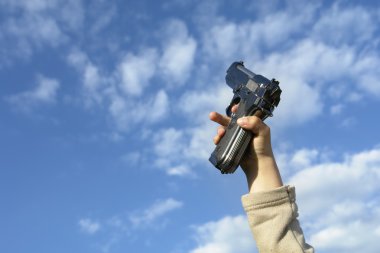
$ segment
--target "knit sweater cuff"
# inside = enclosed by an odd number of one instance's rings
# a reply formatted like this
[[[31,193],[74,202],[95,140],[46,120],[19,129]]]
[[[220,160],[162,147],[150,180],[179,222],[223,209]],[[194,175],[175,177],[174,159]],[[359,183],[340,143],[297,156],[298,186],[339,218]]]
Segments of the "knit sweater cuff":
[[[294,186],[283,186],[273,190],[260,192],[250,193],[242,196],[242,203],[245,210],[247,212],[254,209],[258,209],[275,206],[280,205],[287,202],[295,202],[295,190]]]

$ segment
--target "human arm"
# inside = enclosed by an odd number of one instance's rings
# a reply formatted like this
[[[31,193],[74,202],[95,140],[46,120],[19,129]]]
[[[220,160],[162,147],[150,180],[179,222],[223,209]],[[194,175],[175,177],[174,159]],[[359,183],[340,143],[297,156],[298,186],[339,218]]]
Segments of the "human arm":
[[[255,116],[250,116],[239,119],[237,123],[243,128],[254,133],[254,137],[240,165],[246,175],[248,186],[248,193],[242,197],[243,206],[247,214],[250,227],[253,233],[258,248],[260,253],[273,252],[285,253],[290,252],[305,252],[310,253],[315,251],[310,245],[306,244],[301,227],[297,219],[298,215],[298,210],[295,201],[295,192],[294,187],[283,186],[281,177],[272,151],[270,129],[261,119]],[[217,131],[217,135],[213,138],[216,145],[223,136],[230,119],[228,117],[215,112],[209,114],[210,119],[220,124]],[[232,110],[236,110],[236,105]]]

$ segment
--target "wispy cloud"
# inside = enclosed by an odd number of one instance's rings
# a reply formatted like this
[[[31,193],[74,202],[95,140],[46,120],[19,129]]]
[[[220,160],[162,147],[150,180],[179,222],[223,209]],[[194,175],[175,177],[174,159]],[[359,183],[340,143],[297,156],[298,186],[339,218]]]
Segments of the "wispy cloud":
[[[82,1],[71,0],[67,1],[56,0],[54,1],[41,0],[37,1],[17,1],[1,0],[0,4],[2,11],[8,14],[18,13],[17,19],[12,15],[4,15],[5,18],[0,22],[0,26],[2,31],[2,36],[0,36],[0,43],[1,47],[0,51],[3,55],[0,64],[11,64],[15,58],[27,59],[35,53],[33,52],[40,50],[46,46],[56,48],[67,43],[71,39],[67,31],[74,34],[82,27],[83,17]]]
[[[180,20],[176,19],[170,21],[165,28],[164,32],[166,39],[163,39],[163,51],[162,56],[159,63],[160,69],[161,74],[167,83],[168,82],[172,86],[176,86],[183,85],[188,79],[191,75],[192,70],[197,46],[197,42],[193,37],[189,35],[186,24]]]
[[[216,221],[212,221],[195,227],[195,236],[197,243],[197,247],[189,251],[191,253],[213,253],[217,252],[230,253],[234,252],[247,253],[257,252],[252,235],[250,231],[246,217],[240,216],[230,217],[232,216],[228,216]]]
[[[183,165],[177,165],[179,166],[170,167],[166,168],[166,171],[168,175],[173,176],[187,176],[192,177],[196,176],[194,174],[191,170],[189,166]]]
[[[368,41],[375,41],[372,23],[367,27],[351,22],[357,9],[366,23],[369,17],[375,20],[379,18],[374,12],[360,8],[334,5],[328,10],[328,14],[339,20],[342,31],[339,46],[327,38],[323,27],[333,19],[319,14],[320,5],[304,4],[304,10],[301,14],[291,7],[276,12],[276,18],[261,17],[256,20],[231,21],[220,16],[213,16],[208,19],[209,23],[200,29],[203,35],[197,44],[197,50],[207,57],[199,59],[196,75],[201,75],[203,84],[186,90],[181,97],[172,99],[171,103],[178,104],[181,116],[188,124],[180,129],[174,129],[181,137],[176,143],[178,149],[173,149],[161,157],[159,152],[155,152],[157,165],[170,167],[182,165],[184,161],[191,166],[197,161],[206,161],[213,147],[211,140],[215,132],[213,125],[208,122],[205,112],[216,110],[223,112],[233,93],[224,83],[224,71],[236,57],[245,57],[247,66],[257,73],[279,79],[283,88],[282,100],[275,112],[275,119],[270,124],[277,129],[299,126],[319,117],[327,110],[334,114],[341,113],[364,97],[378,97],[377,70],[380,66],[376,43],[367,43],[366,47],[354,46],[365,42],[350,40],[348,34],[352,26],[355,31],[364,30]],[[300,154],[294,158],[294,164],[298,163],[299,167],[307,161],[301,156],[313,154]],[[355,120],[348,118],[343,125],[350,126]],[[202,74],[202,70],[213,74],[222,78]],[[347,86],[352,82],[355,86]],[[337,104],[331,107],[330,103]]]
[[[60,86],[59,81],[55,79],[49,78],[42,75],[37,75],[37,84],[35,88],[31,90],[22,92],[21,93],[12,95],[6,98],[8,101],[19,109],[23,111],[28,111],[32,110],[35,106],[45,104],[51,104],[56,102],[57,93]]]
[[[152,48],[145,48],[142,52],[136,55],[131,53],[127,54],[122,61],[119,66],[119,71],[121,78],[121,87],[124,92],[128,95],[141,95],[144,90],[150,83],[150,79],[154,76],[156,69],[157,55],[157,51]]]
[[[81,74],[80,79],[83,84],[83,92],[84,102],[85,106],[90,107],[94,105],[99,105],[104,101],[107,88],[109,88],[107,84],[107,80],[109,76],[103,74],[97,65],[94,64],[87,54],[78,49],[72,49],[67,58],[67,62],[77,70]]]
[[[88,218],[84,218],[79,220],[78,224],[81,230],[86,233],[91,235],[94,234],[99,231],[101,227],[100,223],[99,223]]]
[[[170,212],[180,208],[183,206],[183,203],[177,200],[170,198],[168,198],[168,199],[156,201],[153,205],[142,211],[141,210],[141,214],[134,214],[130,216],[130,220],[135,227],[139,228],[153,225],[156,220]]]
[[[216,65],[215,62],[223,62],[225,67],[238,58],[245,60],[247,65],[255,72],[279,79],[283,87],[283,94],[281,104],[276,113],[275,125],[283,127],[302,124],[321,115],[332,98],[343,105],[354,102],[348,99],[353,93],[358,94],[366,93],[366,96],[378,96],[379,92],[375,79],[378,75],[375,69],[380,67],[380,63],[376,46],[377,40],[374,34],[375,29],[372,20],[379,20],[377,13],[358,7],[346,7],[336,3],[327,11],[327,15],[317,14],[320,7],[316,5],[302,3],[302,13],[289,5],[285,10],[276,11],[276,19],[268,16],[260,17],[256,21],[248,20],[234,22],[222,17],[211,17],[207,28],[201,30],[204,35],[199,48],[207,57],[208,65]],[[357,24],[357,16],[353,13],[358,13],[363,19],[363,23]],[[363,34],[363,36],[352,36],[352,30]],[[332,97],[331,93],[340,90],[340,96]],[[287,118],[289,114],[293,115],[291,122]],[[331,39],[338,39],[339,43],[334,43]],[[348,87],[350,81],[356,85]],[[307,99],[300,99],[300,94]],[[326,25],[330,29],[323,29]],[[340,36],[334,35],[338,31]]]
[[[170,213],[181,208],[184,204],[180,201],[173,198],[168,198],[166,199],[158,199],[147,208],[139,210],[130,210],[125,213],[114,215],[111,217],[101,220],[95,220],[88,218],[83,218],[78,221],[78,225],[83,232],[89,235],[93,235],[101,231],[104,236],[105,240],[97,244],[97,247],[103,252],[109,252],[111,248],[125,240],[134,240],[139,237],[139,232],[146,230],[152,231],[153,228],[156,231],[162,231],[167,226],[170,219]]]

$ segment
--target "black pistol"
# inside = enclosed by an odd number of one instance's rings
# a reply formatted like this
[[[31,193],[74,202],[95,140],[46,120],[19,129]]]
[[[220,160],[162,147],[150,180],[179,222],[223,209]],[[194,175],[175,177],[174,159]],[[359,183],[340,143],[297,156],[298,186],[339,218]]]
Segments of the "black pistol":
[[[227,69],[226,82],[233,90],[234,95],[230,104],[226,110],[226,114],[231,117],[231,121],[227,127],[224,135],[209,158],[209,161],[224,174],[229,173],[233,173],[237,168],[253,137],[253,133],[245,130],[238,125],[236,121],[241,117],[255,115],[259,117],[263,120],[272,115],[274,109],[279,105],[281,92],[278,81],[274,79],[270,80],[261,75],[257,75],[245,68],[243,62],[235,62]],[[232,113],[231,109],[235,104],[239,104],[238,109],[236,113]]]

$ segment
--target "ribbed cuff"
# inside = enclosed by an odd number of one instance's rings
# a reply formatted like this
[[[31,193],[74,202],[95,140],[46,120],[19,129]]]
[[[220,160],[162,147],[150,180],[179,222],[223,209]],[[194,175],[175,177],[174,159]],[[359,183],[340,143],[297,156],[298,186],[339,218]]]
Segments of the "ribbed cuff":
[[[273,190],[253,193],[247,194],[242,196],[241,200],[244,208],[246,212],[253,209],[258,209],[280,205],[286,202],[295,202],[295,186],[283,186]]]

